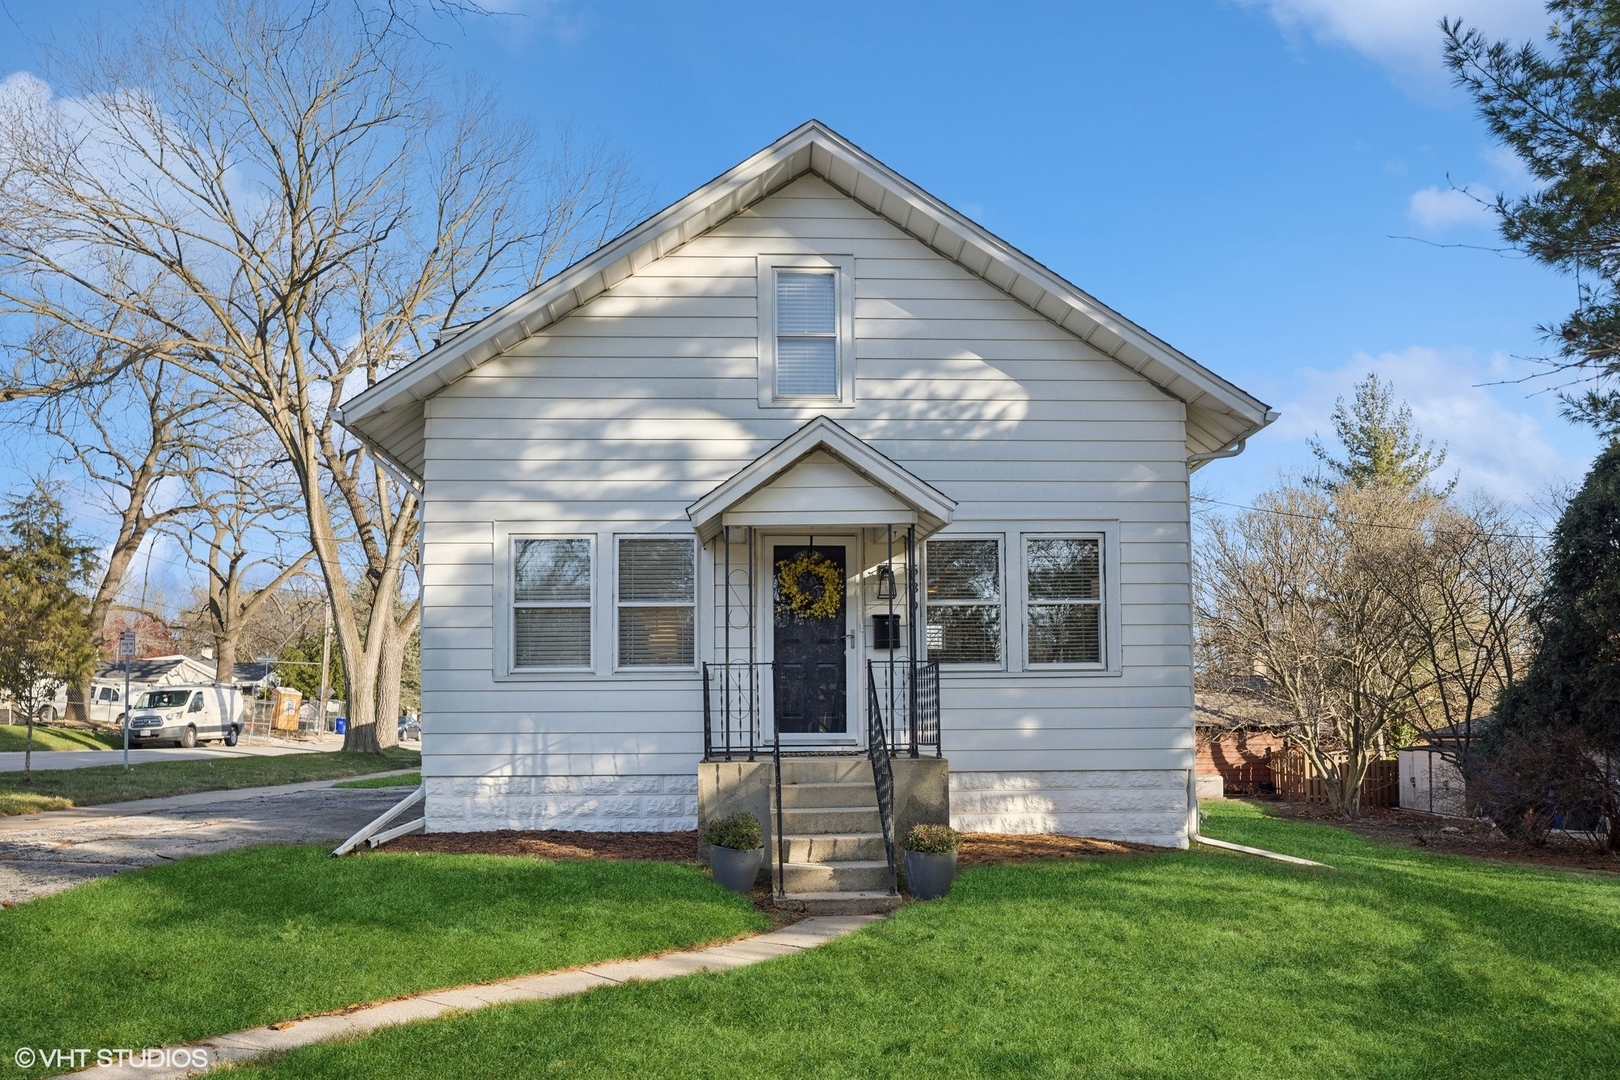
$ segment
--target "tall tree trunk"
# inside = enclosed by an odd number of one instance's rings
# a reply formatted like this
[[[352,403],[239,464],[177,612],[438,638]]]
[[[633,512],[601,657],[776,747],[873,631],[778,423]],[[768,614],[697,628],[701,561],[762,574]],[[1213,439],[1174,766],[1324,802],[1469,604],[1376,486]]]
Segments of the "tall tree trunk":
[[[216,630],[214,637],[215,659],[215,681],[229,685],[234,683],[236,660],[240,630],[222,633]]]
[[[392,618],[387,623],[387,639],[384,643],[378,689],[378,749],[390,748],[398,745],[398,730],[397,719],[400,714],[401,688],[405,653],[410,634],[401,628]]]

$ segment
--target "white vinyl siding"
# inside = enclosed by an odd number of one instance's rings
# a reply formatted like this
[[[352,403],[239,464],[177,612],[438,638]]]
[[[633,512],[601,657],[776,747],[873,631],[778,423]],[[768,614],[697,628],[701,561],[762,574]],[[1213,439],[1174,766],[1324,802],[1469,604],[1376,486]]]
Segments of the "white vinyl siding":
[[[1003,658],[1003,593],[999,539],[993,538],[929,540],[925,546],[926,649],[928,657],[944,664],[1000,666]]]
[[[590,668],[592,654],[591,613],[592,580],[591,542],[584,538],[514,538],[513,543],[513,667],[518,670]]]
[[[1102,538],[1093,536],[1024,537],[1024,560],[1026,579],[1026,662],[1031,666],[1097,666],[1103,663],[1104,612]]]
[[[617,571],[618,666],[622,668],[660,667],[691,668],[696,662],[696,583],[695,540],[683,538],[622,538],[618,538]]]

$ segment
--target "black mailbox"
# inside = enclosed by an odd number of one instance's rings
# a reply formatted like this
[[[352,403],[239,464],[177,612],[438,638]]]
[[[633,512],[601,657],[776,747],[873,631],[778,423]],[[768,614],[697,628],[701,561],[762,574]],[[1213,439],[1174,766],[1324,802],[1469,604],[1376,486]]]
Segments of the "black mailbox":
[[[872,647],[876,650],[893,650],[902,647],[900,615],[874,614],[872,618]]]

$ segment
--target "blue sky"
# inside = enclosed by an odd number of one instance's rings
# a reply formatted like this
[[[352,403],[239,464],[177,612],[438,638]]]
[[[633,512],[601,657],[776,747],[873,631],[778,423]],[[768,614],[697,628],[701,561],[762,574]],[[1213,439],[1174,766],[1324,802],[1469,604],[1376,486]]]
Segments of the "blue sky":
[[[1596,449],[1595,437],[1558,419],[1551,395],[1504,383],[1530,372],[1517,358],[1542,352],[1535,328],[1573,307],[1573,283],[1519,258],[1454,245],[1495,245],[1488,219],[1453,184],[1486,195],[1523,186],[1516,164],[1493,145],[1464,95],[1450,88],[1439,60],[1438,18],[1458,13],[1498,36],[1540,36],[1550,21],[1534,0],[1154,0],[1137,3],[658,3],[504,0],[512,15],[436,25],[445,63],[490,81],[513,112],[605,140],[632,161],[660,205],[679,197],[811,116],[823,120],[873,154],[1142,325],[1281,410],[1285,417],[1237,458],[1201,472],[1206,489],[1238,502],[1310,459],[1304,440],[1328,429],[1333,400],[1372,367],[1392,379],[1427,435],[1447,445],[1462,484],[1526,502],[1553,485],[1578,480]],[[38,68],[32,43],[117,6],[85,2],[0,0],[0,77]]]

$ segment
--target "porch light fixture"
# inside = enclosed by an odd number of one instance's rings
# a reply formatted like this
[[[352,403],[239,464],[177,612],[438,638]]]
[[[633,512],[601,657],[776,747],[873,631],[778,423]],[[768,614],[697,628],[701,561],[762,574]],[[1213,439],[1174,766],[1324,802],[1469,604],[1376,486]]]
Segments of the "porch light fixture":
[[[877,598],[881,600],[890,600],[896,598],[895,577],[892,567],[888,565],[882,565],[877,568]]]

